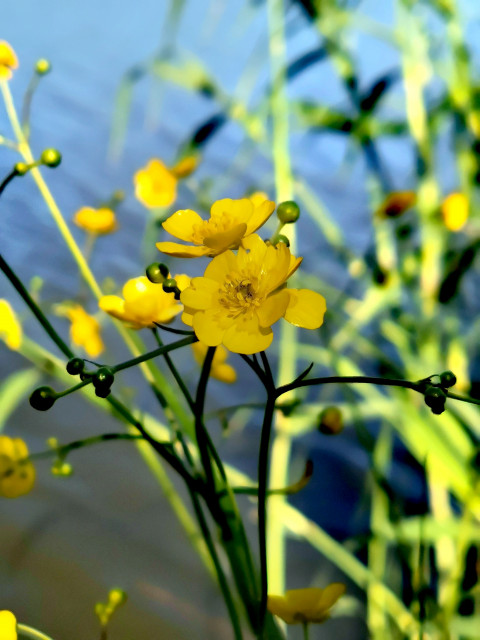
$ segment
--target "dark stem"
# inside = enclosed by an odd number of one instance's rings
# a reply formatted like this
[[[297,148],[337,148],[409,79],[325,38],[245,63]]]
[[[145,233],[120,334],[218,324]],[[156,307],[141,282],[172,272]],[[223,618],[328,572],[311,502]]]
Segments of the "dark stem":
[[[178,371],[175,366],[167,351],[163,354],[168,367],[171,372],[183,394],[192,412],[194,412],[194,402],[190,393]],[[159,345],[159,347],[163,347],[164,345],[160,337],[156,328],[152,328],[152,332],[156,340]]]
[[[141,355],[111,368],[113,373],[126,369],[151,359],[182,347],[197,341],[197,338],[193,335],[190,336],[176,342],[160,347],[157,349]]]

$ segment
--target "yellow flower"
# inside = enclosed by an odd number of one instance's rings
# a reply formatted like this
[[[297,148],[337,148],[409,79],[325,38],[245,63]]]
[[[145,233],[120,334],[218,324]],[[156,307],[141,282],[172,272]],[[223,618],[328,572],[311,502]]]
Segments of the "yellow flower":
[[[228,351],[221,344],[216,350],[213,359],[211,369],[211,377],[225,383],[234,383],[237,377],[235,369],[230,365],[225,363],[228,356]],[[200,342],[196,342],[191,345],[194,355],[194,357],[198,364],[203,365],[204,360],[208,349],[208,346]]]
[[[255,192],[249,195],[248,198],[253,202],[254,206],[258,206],[262,204],[264,201],[269,200],[268,196],[265,192],[261,191],[255,191]]]
[[[446,227],[451,231],[456,232],[462,229],[468,219],[469,213],[469,203],[467,197],[462,193],[452,193],[445,198],[441,207],[443,219]]]
[[[12,70],[18,68],[18,61],[15,53],[11,46],[7,42],[2,40],[0,43],[0,81],[5,80],[9,80],[12,76]]]
[[[0,496],[11,498],[15,498],[24,495],[32,490],[35,480],[35,470],[33,464],[29,461],[24,459],[28,458],[28,449],[26,443],[20,438],[11,438],[2,434],[0,437]],[[4,639],[0,633],[0,638]]]
[[[73,217],[74,223],[88,233],[97,234],[107,234],[117,230],[117,223],[114,211],[107,207],[103,207],[96,209],[89,207],[83,207],[76,212]]]
[[[247,198],[238,200],[226,199],[217,201],[212,205],[209,220],[205,221],[195,212],[189,209],[177,211],[162,224],[163,228],[172,235],[187,242],[192,242],[195,246],[183,245],[171,242],[159,242],[156,246],[161,252],[178,257],[185,257],[216,256],[229,249],[237,249],[244,238],[254,233],[271,215],[275,207],[275,203],[265,199],[259,203]]]
[[[377,216],[393,218],[399,216],[416,204],[416,194],[412,191],[396,191],[396,192],[389,193],[377,211]]]
[[[172,321],[182,310],[182,305],[176,300],[173,293],[166,293],[160,284],[151,283],[145,275],[127,281],[122,290],[123,298],[113,295],[103,296],[99,302],[99,307],[114,317],[128,323],[132,328],[139,329],[146,327],[154,328],[154,322],[164,324]],[[190,278],[185,275],[177,275],[175,278],[180,291],[189,286]]]
[[[72,305],[66,309],[65,314],[71,322],[70,335],[72,343],[83,348],[90,357],[94,358],[103,352],[105,348],[100,333],[100,324],[94,317],[89,314],[79,305]]]
[[[4,340],[9,348],[17,351],[20,347],[22,339],[22,328],[10,304],[6,300],[2,299],[0,301],[0,339]]]
[[[177,177],[158,159],[152,159],[145,167],[136,172],[134,176],[135,194],[138,200],[148,208],[162,207],[171,205],[175,201],[177,194]]]
[[[302,259],[293,257],[285,244],[268,245],[255,234],[245,239],[237,254],[227,251],[214,258],[207,267],[203,277],[193,278],[190,286],[181,293],[181,300],[185,307],[182,319],[187,325],[192,326],[199,340],[209,346],[223,345],[233,353],[252,354],[267,349],[273,338],[271,326],[282,317],[294,325],[311,329],[321,326],[326,308],[325,299],[318,293],[305,289],[286,289],[285,283],[298,267]]]
[[[267,607],[270,612],[278,616],[287,624],[308,623],[321,623],[328,619],[331,608],[336,602],[345,592],[346,588],[344,584],[338,583],[332,583],[323,589],[319,588],[309,588],[292,590],[286,591],[285,596],[268,596],[268,600]]]

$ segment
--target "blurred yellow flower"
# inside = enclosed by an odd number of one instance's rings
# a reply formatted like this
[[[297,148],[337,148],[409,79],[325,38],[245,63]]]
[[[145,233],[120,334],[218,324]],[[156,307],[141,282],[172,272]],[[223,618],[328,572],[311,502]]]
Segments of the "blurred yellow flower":
[[[151,283],[145,275],[127,281],[122,290],[123,298],[115,295],[107,295],[102,297],[99,302],[99,307],[112,316],[129,324],[131,328],[139,329],[147,327],[153,328],[155,323],[164,324],[172,321],[182,310],[182,305],[176,300],[173,293],[167,293],[163,290],[162,285]],[[190,278],[185,275],[176,275],[175,279],[180,290],[186,289],[190,282]]]
[[[15,53],[12,47],[6,41],[2,40],[0,42],[0,81],[5,80],[9,80],[12,76],[12,70],[18,68],[18,61]]]
[[[287,591],[284,596],[268,596],[267,608],[273,614],[279,616],[282,620],[288,624],[309,623],[321,623],[328,619],[331,608],[346,591],[345,585],[341,583],[332,583],[323,589],[319,588],[310,588],[291,590]]]
[[[177,184],[178,180],[172,171],[165,166],[161,160],[157,159],[152,159],[145,167],[136,172],[134,176],[135,194],[138,200],[148,208],[152,208],[169,206],[175,201],[177,194]]]
[[[94,317],[89,314],[79,305],[71,305],[65,310],[65,314],[71,322],[70,335],[72,343],[83,348],[90,357],[94,358],[101,354],[105,348],[100,333],[100,324]]]
[[[416,193],[412,191],[398,191],[388,194],[382,204],[378,209],[376,213],[380,216],[383,217],[393,218],[401,215],[416,204]]]
[[[264,192],[260,191],[256,191],[248,196],[248,198],[253,202],[254,206],[258,206],[262,204],[265,201],[269,200],[269,199],[268,195]]]
[[[115,231],[118,227],[114,211],[107,207],[103,207],[96,209],[89,207],[83,207],[74,214],[73,219],[74,223],[86,232],[99,235],[102,234],[107,234]]]
[[[17,351],[20,347],[22,339],[22,329],[15,313],[9,303],[5,299],[0,299],[0,339],[4,340],[9,348]]]
[[[469,202],[467,197],[462,193],[457,192],[448,195],[443,202],[441,209],[444,222],[446,227],[453,232],[457,232],[463,228],[469,216]]]
[[[27,460],[28,456],[28,449],[26,444],[21,438],[11,438],[2,434],[0,437],[0,496],[8,498],[16,498],[26,494],[32,490],[35,480],[35,470],[33,464]],[[3,640],[4,636],[0,634],[0,638]],[[0,620],[0,630],[2,629]]]
[[[178,257],[185,257],[216,256],[229,249],[237,249],[244,238],[249,236],[265,223],[272,213],[275,207],[275,203],[268,200],[254,201],[248,198],[238,200],[224,199],[217,201],[212,205],[209,220],[205,221],[193,210],[182,210],[178,211],[168,218],[162,225],[168,233],[195,246],[184,245],[171,242],[160,242],[155,245],[161,252]]]
[[[194,155],[190,155],[183,158],[176,163],[170,170],[173,175],[178,179],[182,179],[187,177],[193,173],[196,169],[198,165],[199,161],[199,156]]]
[[[285,289],[287,279],[295,272],[303,259],[293,257],[285,244],[268,245],[258,235],[254,234],[245,239],[237,254],[227,251],[214,258],[207,267],[203,277],[193,278],[190,286],[181,293],[181,300],[185,307],[182,319],[187,325],[192,326],[198,339],[209,346],[223,345],[233,353],[252,354],[267,349],[273,338],[271,326],[282,317],[294,325],[315,330],[321,326],[326,308],[325,299],[318,293],[305,289]]]
[[[212,363],[211,370],[211,377],[225,383],[234,383],[237,377],[235,369],[230,365],[225,363],[228,356],[228,351],[221,344],[216,350]],[[208,349],[208,346],[198,341],[192,344],[192,348],[196,362],[202,366]]]

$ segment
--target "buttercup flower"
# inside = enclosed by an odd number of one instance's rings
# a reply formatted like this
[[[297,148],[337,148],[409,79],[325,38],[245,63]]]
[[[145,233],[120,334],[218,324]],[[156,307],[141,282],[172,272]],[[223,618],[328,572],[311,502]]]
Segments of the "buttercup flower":
[[[32,490],[35,480],[35,470],[33,464],[29,461],[24,459],[28,457],[28,449],[26,443],[20,438],[11,438],[2,434],[0,437],[0,496],[11,498],[16,498],[25,494]],[[3,635],[0,636],[3,640]]]
[[[338,583],[332,583],[323,589],[319,588],[309,588],[292,590],[286,591],[285,596],[268,596],[267,608],[273,614],[279,616],[282,620],[288,624],[307,623],[321,623],[328,619],[331,608],[336,602],[345,592],[346,588],[344,584]]]
[[[212,362],[210,376],[224,383],[234,383],[237,377],[235,369],[230,365],[225,363],[228,356],[228,351],[223,346],[219,346],[215,352]],[[191,345],[194,355],[195,360],[202,366],[208,349],[208,346],[198,341]]]
[[[12,308],[6,300],[2,299],[0,301],[0,339],[4,340],[9,348],[14,350],[18,350],[21,344],[22,336],[22,329]]]
[[[172,321],[182,310],[182,305],[176,300],[173,293],[166,293],[161,285],[150,282],[146,276],[141,276],[127,281],[122,290],[123,298],[113,295],[103,296],[99,302],[99,307],[114,317],[128,323],[131,328],[139,329],[147,327],[153,328],[155,323],[165,324]],[[190,278],[185,275],[176,275],[175,279],[180,290],[186,288],[190,282]]]
[[[232,352],[250,354],[265,350],[271,344],[273,337],[271,326],[282,317],[294,325],[311,329],[321,326],[326,308],[325,299],[318,293],[305,289],[287,289],[284,284],[301,263],[302,258],[295,258],[284,244],[268,245],[255,234],[245,239],[237,254],[227,251],[214,258],[207,267],[203,277],[193,278],[190,286],[181,293],[181,300],[185,307],[182,319],[187,325],[192,326],[199,340],[209,346],[223,345]]]
[[[382,204],[377,211],[377,215],[383,217],[394,218],[399,216],[416,204],[416,193],[413,191],[396,191],[387,195]]]
[[[96,209],[89,207],[83,207],[74,214],[73,219],[74,223],[88,233],[99,234],[97,235],[111,233],[117,229],[117,223],[114,211],[107,207],[103,207]]]
[[[224,199],[217,201],[212,205],[209,220],[205,221],[193,210],[180,210],[168,218],[162,225],[168,233],[195,246],[184,245],[171,242],[159,242],[156,246],[161,252],[178,257],[185,257],[216,256],[229,249],[235,249],[239,247],[243,239],[254,233],[271,215],[275,207],[275,203],[268,200],[261,201],[245,198],[240,200]]]
[[[456,232],[462,229],[468,219],[469,213],[469,203],[467,197],[462,193],[452,193],[446,197],[442,204],[441,210],[445,226],[451,231]]]
[[[162,207],[171,205],[175,201],[177,194],[177,186],[178,178],[158,159],[152,159],[145,167],[136,172],[134,176],[135,194],[138,200],[148,208]]]
[[[9,80],[12,76],[12,70],[18,68],[18,61],[15,53],[11,46],[7,42],[2,40],[0,43],[0,81],[5,80]]]
[[[100,324],[94,317],[89,314],[79,305],[72,305],[66,309],[65,314],[71,322],[70,335],[72,343],[83,348],[90,357],[94,358],[104,351],[104,344],[100,335]]]

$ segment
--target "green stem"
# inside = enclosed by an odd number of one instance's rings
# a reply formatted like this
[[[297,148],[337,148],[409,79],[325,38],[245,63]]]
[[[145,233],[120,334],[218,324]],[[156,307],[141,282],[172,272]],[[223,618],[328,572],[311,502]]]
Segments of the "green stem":
[[[198,341],[195,335],[191,334],[191,335],[179,341],[160,347],[157,349],[141,355],[111,368],[113,373],[132,367],[152,359],[160,355],[164,355],[169,352]]]
[[[52,640],[51,636],[48,636],[42,632],[38,631],[38,630],[23,624],[17,624],[17,629],[19,633],[25,637],[30,638],[34,640]]]
[[[102,442],[114,440],[140,440],[145,439],[143,435],[137,435],[126,433],[109,433],[95,436],[81,440],[77,440],[70,443],[53,448],[49,450],[28,455],[28,460],[32,461],[51,457],[52,455],[56,455],[61,458],[66,457],[71,451]]]
[[[5,260],[1,254],[0,257],[0,267],[27,305],[50,337],[67,358],[71,359],[75,355],[63,341],[38,306],[31,297],[27,290]]]
[[[1,195],[7,186],[13,179],[19,175],[19,174],[15,168],[5,177],[5,178],[0,184],[0,195]]]
[[[190,393],[174,364],[167,351],[163,354],[168,367],[170,370],[185,398],[192,412],[194,411],[194,402]],[[164,345],[160,337],[156,328],[152,328],[152,332],[156,340],[159,345],[159,347],[163,347]]]
[[[35,91],[39,83],[40,77],[36,72],[31,79],[25,93],[24,98],[21,114],[21,124],[24,135],[26,140],[28,140],[30,133],[30,115],[32,99]]]
[[[302,623],[303,629],[303,636],[304,640],[309,640],[309,626],[308,622],[304,622]]]

